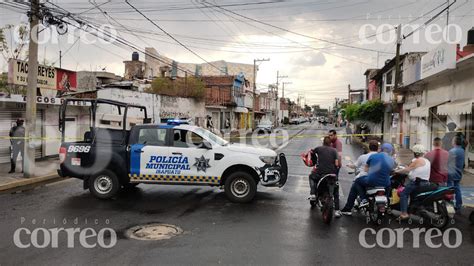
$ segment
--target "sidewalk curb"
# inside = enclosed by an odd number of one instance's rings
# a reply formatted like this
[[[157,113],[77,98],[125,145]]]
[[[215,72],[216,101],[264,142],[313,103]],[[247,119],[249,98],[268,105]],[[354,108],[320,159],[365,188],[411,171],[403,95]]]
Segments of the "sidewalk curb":
[[[32,189],[38,186],[44,185],[50,183],[57,182],[62,180],[66,180],[69,178],[64,178],[59,176],[56,174],[51,174],[43,176],[31,178],[27,178],[20,180],[9,182],[0,186],[0,194],[11,193],[19,191]]]

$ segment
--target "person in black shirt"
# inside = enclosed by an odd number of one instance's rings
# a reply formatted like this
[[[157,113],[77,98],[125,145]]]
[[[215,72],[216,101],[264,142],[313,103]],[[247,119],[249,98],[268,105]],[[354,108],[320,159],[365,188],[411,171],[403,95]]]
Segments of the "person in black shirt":
[[[338,154],[336,149],[331,147],[331,141],[330,137],[326,136],[323,141],[323,146],[318,147],[313,150],[314,156],[317,160],[317,166],[316,170],[311,173],[309,177],[310,191],[310,200],[316,200],[316,187],[320,179],[324,176],[328,174],[336,174],[339,166]],[[340,218],[339,209],[339,192],[337,188],[334,192],[335,208],[336,211],[335,216]]]
[[[19,154],[21,154],[23,159],[24,158],[24,154],[23,153],[25,140],[24,142],[25,133],[25,129],[23,126],[23,120],[19,119],[17,119],[16,124],[16,126],[12,127],[9,134],[10,138],[11,146],[11,168],[9,172],[10,173],[14,173],[16,168],[16,162]]]

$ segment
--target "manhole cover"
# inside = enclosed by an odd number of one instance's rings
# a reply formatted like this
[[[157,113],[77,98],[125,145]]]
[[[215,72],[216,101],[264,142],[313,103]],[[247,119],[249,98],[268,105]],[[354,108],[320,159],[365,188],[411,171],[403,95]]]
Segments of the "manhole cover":
[[[145,225],[134,226],[126,231],[126,236],[129,238],[141,240],[164,240],[169,239],[173,237],[182,233],[182,229],[176,226],[167,224],[149,224]]]

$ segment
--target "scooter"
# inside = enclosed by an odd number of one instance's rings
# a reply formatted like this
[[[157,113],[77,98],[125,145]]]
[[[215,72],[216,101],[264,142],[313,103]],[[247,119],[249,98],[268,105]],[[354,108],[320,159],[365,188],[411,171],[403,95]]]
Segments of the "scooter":
[[[410,196],[410,201],[408,211],[411,220],[418,222],[421,224],[428,224],[434,227],[441,229],[447,226],[454,217],[455,211],[453,202],[455,193],[454,188],[450,187],[439,187],[434,184],[421,187],[413,192]],[[391,181],[392,185],[391,184],[392,189],[398,189],[404,186],[405,179],[408,178],[406,174],[396,173],[392,175]],[[399,209],[399,203],[390,205],[390,213],[398,218],[401,213]]]

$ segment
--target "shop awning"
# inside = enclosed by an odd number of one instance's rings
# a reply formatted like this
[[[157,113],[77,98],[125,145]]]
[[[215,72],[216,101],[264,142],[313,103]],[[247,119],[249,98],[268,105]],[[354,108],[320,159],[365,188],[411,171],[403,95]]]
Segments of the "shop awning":
[[[465,99],[461,100],[457,100],[452,102],[449,102],[439,106],[437,110],[437,114],[442,115],[454,115],[471,114],[472,112],[472,105],[474,101],[474,99]]]
[[[420,107],[414,108],[410,110],[410,116],[413,117],[428,117],[430,112],[430,108],[437,106],[441,104],[445,103],[445,101],[443,102],[439,102],[432,104],[425,105]]]
[[[237,113],[248,113],[248,109],[244,107],[235,107],[234,112]]]

